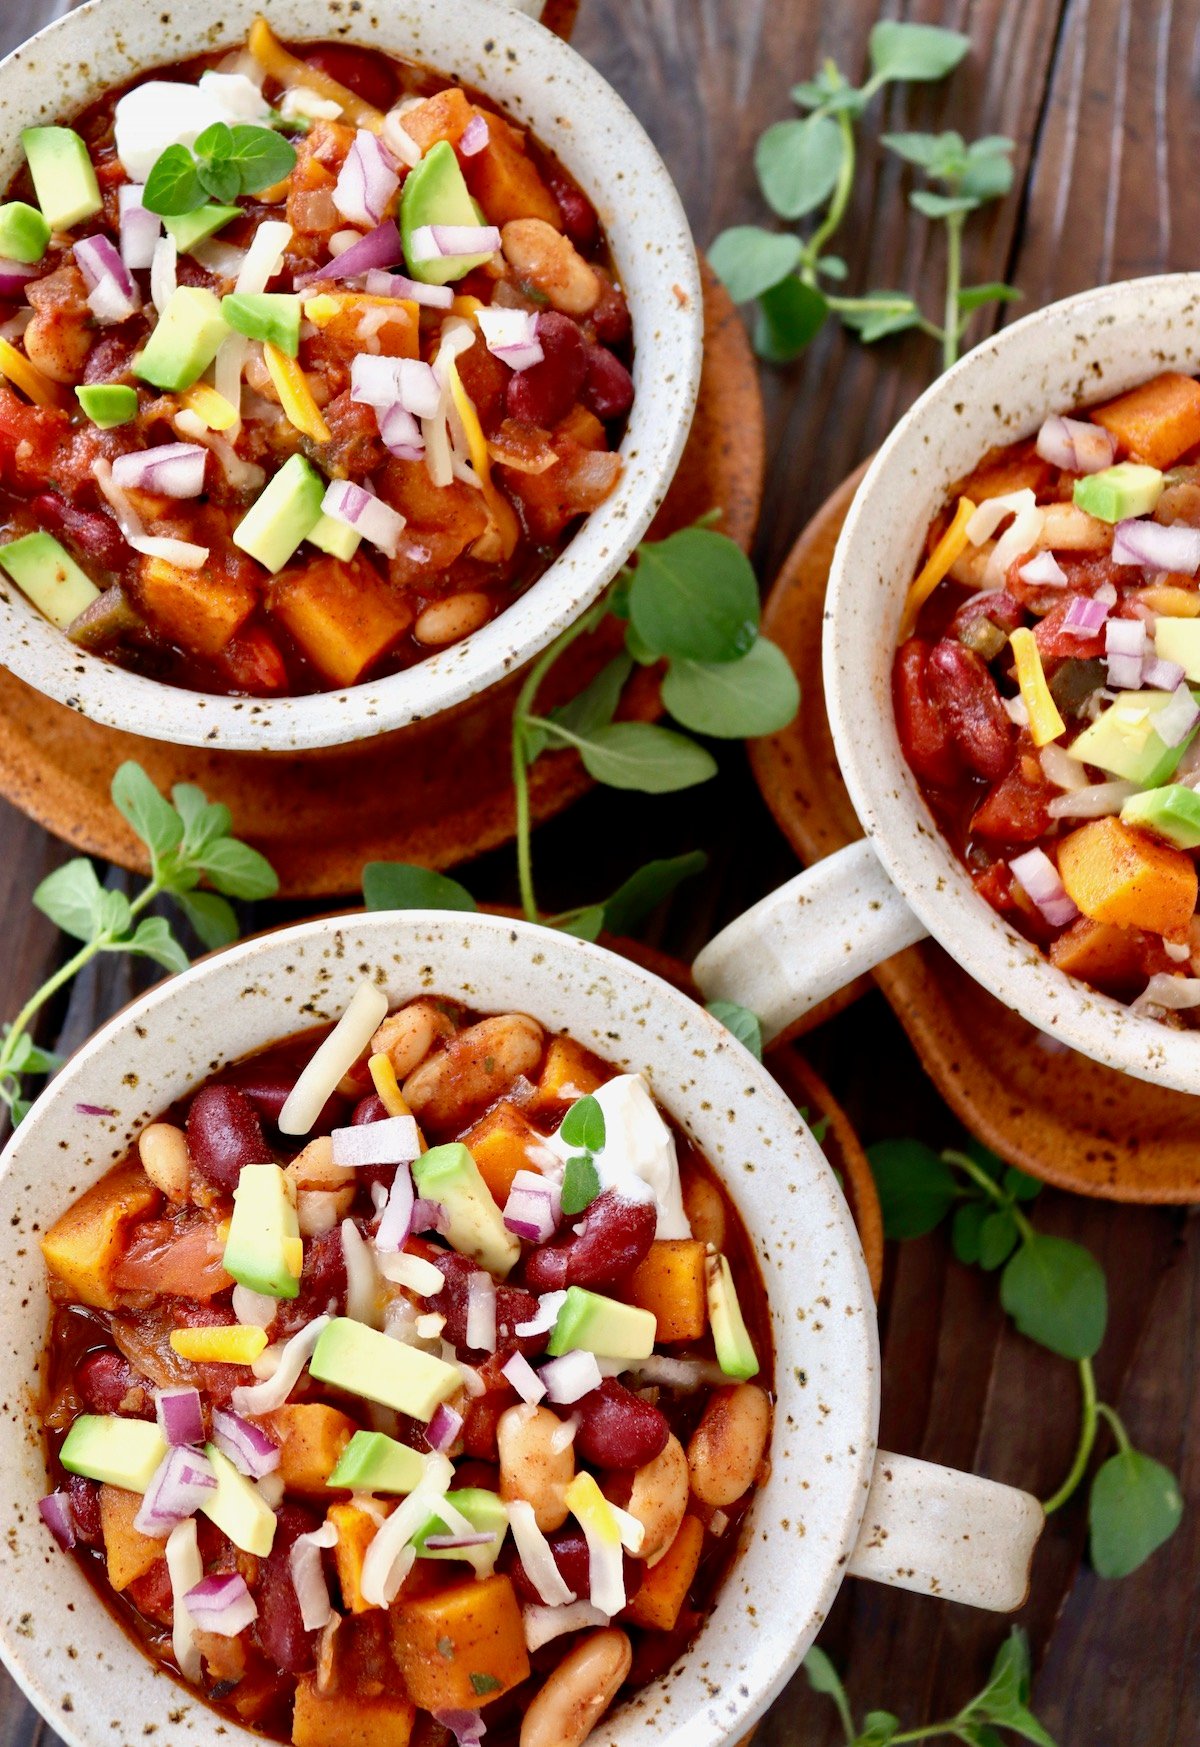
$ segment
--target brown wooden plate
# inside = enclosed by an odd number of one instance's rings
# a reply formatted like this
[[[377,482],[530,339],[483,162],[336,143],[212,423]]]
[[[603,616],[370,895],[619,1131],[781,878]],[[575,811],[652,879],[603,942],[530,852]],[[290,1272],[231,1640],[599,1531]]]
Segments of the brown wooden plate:
[[[874,975],[941,1094],[970,1131],[1009,1162],[1046,1181],[1075,1192],[1121,1201],[1186,1204],[1200,1201],[1200,1100],[1121,1075],[1047,1038],[976,984],[934,942],[923,942],[880,966]],[[821,633],[825,591],[835,543],[863,472],[861,468],[834,493],[801,534],[769,595],[763,629],[786,650],[801,680],[802,704],[798,717],[785,732],[751,744],[750,755],[757,782],[776,820],[801,859],[810,864],[863,835],[840,774],[825,710],[821,668]],[[841,1006],[871,985],[866,977],[836,999]]]
[[[188,781],[231,808],[237,830],[272,860],[285,897],[320,897],[357,890],[364,861],[391,858],[445,868],[508,841],[514,828],[508,731],[520,674],[450,712],[365,743],[302,754],[248,754],[174,745],[102,727],[39,693],[0,668],[0,794],[75,847],[137,871],[147,871],[143,848],[109,801],[111,777],[122,760],[137,759],[161,788]],[[680,469],[651,532],[658,538],[714,507],[721,511],[721,527],[747,549],[754,535],[762,493],[765,445],[762,404],[756,367],[737,312],[705,266],[705,357],[698,410]],[[556,814],[591,786],[574,752],[540,758],[532,774],[532,807],[536,822]],[[610,619],[596,635],[575,645],[556,667],[543,698],[552,705],[576,692],[620,646],[621,628]],[[657,682],[641,669],[628,686],[621,713],[648,720],[659,712]]]

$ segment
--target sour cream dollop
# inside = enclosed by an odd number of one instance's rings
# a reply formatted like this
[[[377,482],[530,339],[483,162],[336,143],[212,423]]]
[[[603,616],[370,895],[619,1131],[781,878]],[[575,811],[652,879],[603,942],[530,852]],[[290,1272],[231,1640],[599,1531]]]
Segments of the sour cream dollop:
[[[135,183],[144,183],[158,158],[172,144],[191,146],[202,132],[216,121],[231,125],[265,122],[270,110],[258,86],[243,74],[224,74],[207,71],[196,84],[151,79],[120,98],[115,110],[115,145],[120,164]]]
[[[609,1080],[592,1094],[603,1112],[605,1123],[605,1146],[593,1157],[602,1190],[613,1189],[625,1200],[655,1203],[657,1211],[656,1239],[689,1239],[692,1233],[683,1205],[674,1137],[658,1111],[643,1076],[628,1073]],[[579,1151],[554,1135],[544,1143],[564,1160]]]

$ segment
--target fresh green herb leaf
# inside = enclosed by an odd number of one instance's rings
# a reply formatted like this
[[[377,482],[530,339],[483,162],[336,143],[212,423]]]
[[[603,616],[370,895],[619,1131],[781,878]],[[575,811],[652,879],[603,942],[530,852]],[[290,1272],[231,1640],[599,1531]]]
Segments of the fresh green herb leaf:
[[[862,301],[863,307],[842,311],[843,323],[856,331],[863,342],[869,344],[898,333],[921,326],[921,314],[913,299],[903,292],[875,291]]]
[[[1103,1340],[1107,1317],[1107,1292],[1104,1272],[1089,1251],[1069,1240],[1037,1233],[1020,1247],[1005,1268],[1001,1280],[1001,1303],[1022,1333],[1061,1356],[1077,1360],[1093,1356]]]
[[[611,722],[632,669],[633,661],[628,654],[620,654],[607,663],[578,695],[549,713],[549,719],[576,734],[587,735]],[[544,730],[532,728],[526,734],[526,754],[530,763],[554,741]]]
[[[951,1228],[951,1239],[953,1251],[957,1259],[966,1265],[974,1265],[980,1261],[982,1230],[984,1223],[990,1216],[990,1204],[980,1200],[970,1200],[956,1209]]]
[[[832,1699],[838,1711],[847,1741],[856,1733],[845,1688],[830,1658],[820,1647],[814,1644],[807,1651],[802,1664],[804,1671],[813,1690]]]
[[[838,282],[844,281],[848,276],[849,269],[844,259],[831,255],[822,255],[817,259],[816,264],[817,269],[821,274]]]
[[[1092,1564],[1100,1577],[1120,1578],[1139,1568],[1175,1531],[1182,1518],[1183,1502],[1176,1478],[1164,1465],[1131,1448],[1120,1450],[1101,1465],[1092,1483],[1089,1504],[1090,1551]]]
[[[205,204],[207,196],[191,152],[183,145],[171,145],[163,152],[152,167],[143,190],[142,202],[147,210],[162,216],[179,216],[195,210]]]
[[[625,636],[626,652],[635,663],[642,666],[652,666],[661,659],[658,653],[643,641],[632,624],[627,624]]]
[[[935,176],[951,176],[964,173],[968,165],[968,153],[962,135],[953,130],[936,134],[920,132],[885,133],[880,142],[896,155]]]
[[[959,191],[977,203],[1003,197],[1011,191],[1014,173],[1011,157],[1015,145],[1010,139],[973,142],[968,151],[968,165],[958,184]]]
[[[738,1003],[725,1000],[714,1000],[706,1004],[706,1010],[730,1031],[739,1042],[760,1062],[763,1058],[763,1039],[761,1022],[757,1015]]]
[[[470,1682],[475,1695],[482,1697],[500,1690],[501,1681],[492,1674],[472,1672],[470,1676]]]
[[[999,283],[991,283],[965,288],[958,293],[958,306],[960,313],[966,315],[993,302],[1013,303],[1022,300],[1022,293],[1015,288]]]
[[[629,934],[667,897],[685,880],[702,872],[707,865],[708,858],[703,852],[695,851],[675,857],[648,862],[631,875],[603,905],[604,927],[612,934]]]
[[[1004,1263],[1012,1253],[1019,1240],[1018,1228],[1012,1214],[1006,1209],[997,1209],[987,1215],[980,1226],[978,1263],[986,1271],[993,1271]]]
[[[42,880],[33,893],[33,905],[44,914],[61,930],[76,939],[89,942],[99,931],[99,920],[104,894],[93,864],[87,858],[78,858],[64,864]]]
[[[194,891],[174,893],[177,903],[204,946],[210,950],[216,950],[236,940],[239,932],[237,916],[228,900],[214,892]]]
[[[288,141],[269,128],[243,124],[233,126],[231,159],[239,169],[242,194],[253,194],[275,185],[290,174],[296,163],[296,150]]]
[[[404,863],[375,861],[364,864],[362,875],[364,903],[369,910],[433,909],[460,912],[474,912],[478,907],[468,890],[457,881],[436,871]]]
[[[188,967],[189,960],[181,945],[174,936],[167,920],[162,917],[155,916],[142,919],[131,938],[115,942],[111,950],[126,951],[135,955],[148,957],[171,972],[180,972]]]
[[[214,201],[227,205],[236,200],[241,191],[241,179],[238,166],[227,158],[219,160],[199,160],[197,164],[197,176],[207,195]]]
[[[565,1164],[561,1195],[561,1210],[564,1216],[570,1217],[585,1211],[600,1193],[600,1180],[591,1155],[580,1154],[569,1157]]]
[[[220,163],[229,161],[233,154],[233,135],[230,127],[225,122],[215,122],[201,132],[194,141],[193,152],[198,161],[203,160]]]
[[[958,32],[940,27],[886,20],[876,24],[869,35],[869,55],[872,72],[878,80],[920,82],[935,81],[944,78],[964,59],[970,48],[970,39]]]
[[[1057,1747],[1053,1739],[1029,1710],[1030,1672],[1028,1642],[1022,1630],[1014,1629],[997,1654],[987,1685],[966,1709],[965,1715],[981,1725],[995,1725],[1016,1733],[1037,1747]]]
[[[795,717],[801,697],[798,682],[788,659],[777,645],[760,635],[745,655],[735,662],[709,663],[673,660],[662,683],[663,705],[678,722],[691,730],[716,737],[750,739],[782,730]]]
[[[817,114],[802,120],[785,120],[772,125],[760,136],[755,153],[755,165],[763,195],[774,211],[782,218],[797,219],[814,211],[825,202],[833,190],[842,167],[844,150],[839,124],[827,115]]]
[[[800,263],[803,252],[801,241],[795,236],[771,232],[756,226],[739,226],[724,231],[714,240],[708,251],[710,264],[736,304],[751,301],[792,273]]]
[[[880,1198],[886,1236],[894,1238],[908,1238],[922,1236],[934,1229],[951,1209],[959,1195],[958,1182],[949,1165],[929,1147],[915,1140],[896,1139],[877,1142],[867,1150]]]
[[[733,540],[710,529],[688,528],[640,548],[629,596],[631,623],[646,646],[665,656],[705,662],[729,662],[745,655],[756,640],[760,611],[757,581],[748,557]]]
[[[768,362],[783,364],[793,361],[821,328],[829,313],[829,303],[819,290],[790,275],[760,295],[757,304],[754,338],[755,351]]]
[[[900,1719],[890,1712],[876,1710],[866,1713],[863,1730],[856,1741],[855,1747],[888,1747],[900,1729]]]
[[[1018,1202],[1029,1202],[1037,1198],[1044,1188],[1044,1184],[1039,1180],[1013,1167],[1005,1167],[1001,1184],[1005,1192]]]
[[[563,931],[581,939],[593,942],[597,940],[605,925],[605,913],[603,905],[592,905],[569,915],[567,920],[560,920],[557,924]]]
[[[184,825],[179,813],[161,794],[140,765],[127,760],[119,766],[112,780],[111,791],[113,801],[118,810],[146,845],[155,863],[180,844],[184,833]]]
[[[594,1096],[586,1095],[574,1101],[564,1117],[559,1131],[564,1143],[590,1153],[600,1152],[604,1147],[606,1139],[606,1126],[602,1107]]]
[[[172,801],[183,822],[182,856],[187,860],[199,862],[210,846],[219,839],[231,835],[232,819],[228,807],[220,803],[209,803],[202,790],[188,784],[179,784],[172,789]]]
[[[220,892],[228,896],[246,900],[264,899],[278,892],[279,881],[267,859],[238,838],[222,837],[211,842],[203,852],[199,863],[211,884]]]
[[[665,794],[706,781],[716,774],[717,766],[711,755],[686,737],[655,725],[629,722],[612,724],[587,739],[580,738],[578,749],[585,768],[594,779],[615,788]]]

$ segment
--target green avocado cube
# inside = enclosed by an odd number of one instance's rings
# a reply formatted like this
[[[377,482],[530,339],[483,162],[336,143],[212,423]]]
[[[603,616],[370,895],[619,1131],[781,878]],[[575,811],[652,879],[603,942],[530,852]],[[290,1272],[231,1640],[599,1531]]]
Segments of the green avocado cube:
[[[1173,692],[1146,690],[1119,694],[1113,704],[1066,748],[1069,756],[1147,788],[1168,782],[1196,732],[1194,728],[1179,745],[1168,745],[1154,730],[1154,718],[1173,699]]]
[[[137,391],[131,386],[120,384],[91,384],[78,386],[74,391],[82,409],[89,419],[101,429],[111,429],[130,421],[137,415],[138,407]]]
[[[223,1257],[224,1270],[240,1284],[253,1291],[276,1298],[291,1299],[298,1297],[303,1251],[296,1206],[285,1171],[274,1162],[242,1166],[234,1193],[234,1205]]]
[[[39,531],[19,538],[0,548],[0,566],[40,612],[60,629],[65,630],[79,614],[95,600],[101,592],[59,542],[47,532]]]
[[[464,277],[493,258],[491,252],[468,257],[450,257],[419,261],[413,260],[413,240],[417,230],[434,225],[477,227],[483,222],[467,187],[453,145],[442,139],[410,170],[403,186],[400,204],[400,226],[403,249],[409,275],[418,282],[441,285]]]
[[[242,213],[240,208],[209,203],[189,213],[165,217],[163,221],[165,231],[171,236],[180,252],[189,253]]]
[[[144,349],[134,364],[136,374],[156,387],[173,392],[181,392],[196,382],[215,357],[220,346],[230,331],[221,314],[220,303],[212,292],[204,288],[180,286],[173,292]]]
[[[323,552],[347,561],[353,556],[361,542],[362,535],[348,523],[340,521],[323,511],[319,519],[307,536],[309,542]]]
[[[241,294],[234,293],[222,297],[222,312],[230,327],[249,338],[271,343],[290,357],[298,356],[300,332],[301,302],[299,295],[279,293]]]
[[[412,1174],[417,1196],[439,1203],[449,1220],[444,1233],[453,1249],[472,1259],[498,1277],[505,1278],[520,1256],[520,1242],[504,1225],[503,1216],[467,1147],[460,1142],[433,1147],[412,1164]]]
[[[1155,651],[1159,658],[1175,662],[1182,666],[1188,680],[1200,682],[1200,619],[1165,616],[1157,617],[1154,630]]]
[[[1177,847],[1188,851],[1200,848],[1200,794],[1183,784],[1170,784],[1132,796],[1125,804],[1120,815],[1122,823],[1142,828],[1155,834]]]
[[[60,1452],[61,1464],[67,1472],[137,1493],[144,1493],[167,1452],[167,1446],[154,1422],[117,1416],[81,1415],[73,1422]]]
[[[724,1374],[746,1381],[758,1373],[759,1365],[752,1341],[747,1330],[728,1260],[722,1253],[708,1258],[706,1265],[706,1282],[709,1319],[718,1362]]]
[[[233,532],[234,543],[273,572],[280,570],[319,521],[327,482],[303,456],[293,454],[272,478]]]
[[[332,1488],[345,1488],[355,1492],[407,1494],[420,1482],[425,1470],[425,1460],[418,1451],[382,1433],[358,1431],[352,1437],[328,1478],[327,1485]]]
[[[1103,521],[1114,524],[1125,519],[1148,515],[1155,509],[1164,488],[1164,476],[1157,468],[1130,462],[1123,462],[1076,480],[1073,495],[1075,505]]]
[[[42,215],[52,231],[68,231],[76,224],[102,211],[103,204],[94,170],[84,140],[74,130],[64,127],[49,126],[24,129],[21,138]]]
[[[474,1531],[491,1533],[495,1538],[492,1544],[468,1549],[428,1548],[426,1544],[430,1536],[441,1536],[454,1533],[435,1512],[412,1538],[419,1557],[444,1560],[472,1560],[472,1555],[484,1554],[489,1565],[493,1565],[508,1527],[508,1512],[504,1501],[494,1492],[481,1488],[462,1488],[447,1492],[446,1501],[469,1521]]]
[[[277,1523],[276,1515],[252,1481],[245,1477],[211,1442],[204,1451],[217,1480],[217,1490],[207,1494],[201,1510],[240,1550],[264,1559],[271,1551]]]
[[[558,1356],[575,1349],[584,1349],[599,1357],[635,1361],[649,1357],[653,1350],[657,1327],[655,1315],[651,1312],[576,1286],[570,1286],[567,1291],[550,1337],[548,1348],[551,1355]]]
[[[308,1367],[312,1377],[357,1396],[386,1406],[428,1423],[439,1405],[463,1386],[459,1368],[360,1323],[344,1317],[333,1319],[321,1333]]]
[[[0,256],[26,264],[35,264],[41,261],[49,241],[51,229],[42,212],[24,202],[13,201],[0,205]]]

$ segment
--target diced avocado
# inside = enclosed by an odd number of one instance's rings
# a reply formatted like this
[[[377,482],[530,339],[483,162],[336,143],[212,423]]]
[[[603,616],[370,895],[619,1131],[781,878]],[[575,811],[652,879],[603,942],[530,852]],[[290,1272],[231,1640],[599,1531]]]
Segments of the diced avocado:
[[[344,1487],[354,1492],[408,1494],[420,1482],[425,1470],[424,1459],[419,1452],[382,1433],[358,1431],[352,1437],[326,1482],[330,1488]]]
[[[35,264],[41,261],[49,241],[51,229],[43,214],[25,202],[13,201],[0,205],[0,256],[26,264]]]
[[[138,375],[155,386],[173,392],[179,392],[193,385],[213,360],[220,346],[230,331],[221,314],[220,303],[212,292],[204,288],[181,286],[175,290],[134,367]]]
[[[1102,521],[1114,524],[1122,520],[1150,514],[1155,509],[1164,487],[1164,476],[1158,469],[1138,463],[1123,462],[1076,480],[1074,487],[1074,504]]]
[[[276,1529],[276,1516],[253,1482],[244,1476],[212,1443],[205,1446],[205,1454],[211,1465],[217,1481],[216,1492],[209,1494],[200,1509],[241,1551],[262,1557],[270,1553]]]
[[[36,607],[60,629],[65,629],[101,592],[53,536],[42,530],[22,537],[0,548],[0,566]]]
[[[42,215],[52,231],[67,231],[81,221],[102,211],[103,205],[95,173],[85,143],[79,134],[70,128],[50,126],[24,129],[21,138]]]
[[[1120,816],[1123,823],[1150,831],[1179,848],[1189,850],[1200,848],[1200,794],[1183,784],[1171,784],[1134,795],[1125,803]]]
[[[448,140],[440,140],[409,173],[403,185],[400,204],[400,230],[407,269],[412,279],[429,284],[445,284],[458,279],[492,259],[491,253],[467,257],[457,257],[414,262],[412,255],[413,235],[419,228],[436,225],[476,227],[481,223],[478,210],[470,195],[453,147]]]
[[[244,294],[233,293],[222,297],[222,312],[230,327],[249,338],[271,343],[290,357],[296,357],[299,349],[301,301],[298,295],[278,293]]]
[[[294,453],[271,479],[233,533],[234,543],[273,572],[280,570],[316,525],[322,514],[321,506],[327,482],[303,456]]]
[[[344,1316],[333,1320],[322,1331],[308,1368],[313,1378],[428,1423],[439,1405],[463,1385],[461,1371],[456,1367]]]
[[[343,560],[348,560],[353,556],[361,542],[362,536],[350,525],[322,512],[319,520],[307,536],[308,541],[320,550]]]
[[[1154,718],[1170,701],[1174,694],[1166,691],[1145,690],[1119,694],[1113,704],[1067,748],[1069,756],[1145,787],[1153,787],[1168,781],[1194,735],[1195,729],[1177,746],[1167,745],[1154,730]]]
[[[487,1554],[488,1564],[494,1563],[508,1526],[508,1512],[505,1503],[495,1492],[481,1488],[463,1488],[446,1493],[447,1502],[469,1521],[475,1531],[492,1533],[496,1538],[492,1544],[475,1549],[426,1549],[427,1538],[453,1533],[442,1519],[434,1513],[413,1537],[413,1543],[420,1557],[447,1560],[467,1558],[473,1551]]]
[[[1156,618],[1154,632],[1155,651],[1159,658],[1175,662],[1183,667],[1188,681],[1200,681],[1200,619],[1164,616]]]
[[[234,1205],[223,1257],[224,1269],[240,1284],[263,1295],[287,1299],[297,1298],[304,1254],[296,1207],[287,1177],[278,1163],[244,1164],[233,1196]]]
[[[549,1342],[548,1351],[556,1357],[574,1349],[584,1349],[599,1357],[633,1361],[649,1357],[653,1349],[657,1326],[655,1315],[651,1312],[576,1286],[570,1286],[560,1308]]]
[[[189,253],[241,214],[239,207],[210,204],[187,213],[163,218],[164,230],[172,237],[180,253]]]
[[[120,384],[91,384],[77,387],[75,393],[82,409],[92,422],[102,429],[114,428],[135,418],[138,410],[137,392],[132,386]]]
[[[138,1493],[144,1493],[167,1452],[167,1446],[154,1422],[116,1416],[82,1415],[73,1422],[60,1452],[60,1461],[67,1472]]]
[[[431,1148],[412,1165],[412,1175],[417,1194],[440,1205],[450,1220],[444,1234],[453,1248],[499,1277],[506,1276],[520,1256],[520,1241],[505,1228],[502,1213],[488,1189],[468,1148],[460,1142]]]
[[[753,1377],[760,1368],[751,1339],[746,1328],[728,1259],[722,1254],[706,1258],[707,1297],[709,1317],[718,1362],[724,1374],[743,1380]]]

